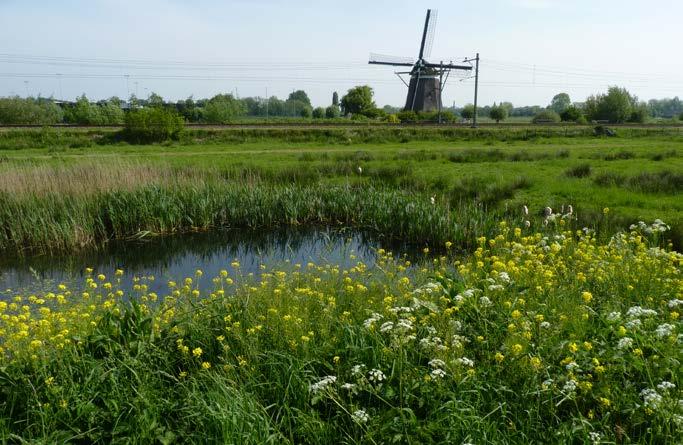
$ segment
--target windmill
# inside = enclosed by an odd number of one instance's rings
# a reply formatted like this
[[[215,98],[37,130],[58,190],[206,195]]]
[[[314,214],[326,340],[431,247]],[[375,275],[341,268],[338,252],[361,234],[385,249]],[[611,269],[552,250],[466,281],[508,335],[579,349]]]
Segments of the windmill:
[[[408,88],[408,92],[404,111],[428,111],[441,110],[441,93],[451,70],[462,70],[467,71],[472,70],[472,65],[457,65],[450,63],[431,63],[426,60],[430,56],[432,47],[437,16],[437,11],[428,9],[426,16],[419,53],[418,59],[371,54],[369,64],[384,65],[406,67],[412,67],[411,71],[396,73]],[[401,75],[411,75],[408,84]]]

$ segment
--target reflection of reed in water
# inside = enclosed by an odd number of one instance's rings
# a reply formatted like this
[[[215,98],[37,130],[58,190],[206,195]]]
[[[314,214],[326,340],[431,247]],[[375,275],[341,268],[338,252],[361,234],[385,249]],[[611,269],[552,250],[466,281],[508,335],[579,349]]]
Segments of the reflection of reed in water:
[[[122,268],[129,275],[163,274],[170,269],[185,276],[191,276],[196,268],[225,266],[233,258],[238,258],[255,271],[261,263],[277,264],[287,260],[307,262],[343,264],[349,263],[351,252],[360,260],[370,264],[374,263],[375,249],[380,246],[396,251],[404,252],[407,246],[395,244],[391,246],[384,244],[376,235],[346,228],[309,227],[305,228],[290,228],[264,231],[244,230],[229,230],[156,237],[132,241],[114,241],[100,249],[86,250],[73,255],[55,256],[29,256],[12,259],[4,258],[0,264],[0,271],[5,270],[0,279],[0,287],[30,286],[38,281],[37,277],[74,282],[81,281],[85,267],[91,267],[104,271]]]

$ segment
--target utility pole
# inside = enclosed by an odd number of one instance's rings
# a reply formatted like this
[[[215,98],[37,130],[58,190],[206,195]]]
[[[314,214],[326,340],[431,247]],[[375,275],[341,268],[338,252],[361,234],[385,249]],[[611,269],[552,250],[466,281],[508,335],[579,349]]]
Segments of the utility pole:
[[[266,86],[265,90],[266,100],[266,119],[270,118],[269,117],[269,112],[268,108],[269,100],[268,93],[268,89]]]
[[[25,87],[26,91],[26,98],[30,97],[29,96],[29,88],[28,86],[29,82],[28,80],[24,80]]]
[[[477,110],[478,88],[478,84],[479,62],[480,58],[478,52],[476,55],[475,78],[475,82],[474,105],[474,110],[472,128],[476,128],[477,126]]]
[[[443,61],[440,61],[439,82],[439,86],[438,107],[438,124],[442,124],[442,102],[441,98],[443,85]]]

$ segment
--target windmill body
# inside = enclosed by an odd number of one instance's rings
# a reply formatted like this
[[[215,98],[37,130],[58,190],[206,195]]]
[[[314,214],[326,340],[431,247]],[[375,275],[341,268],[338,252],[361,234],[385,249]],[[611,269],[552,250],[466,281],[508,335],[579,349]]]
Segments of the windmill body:
[[[369,64],[385,65],[411,68],[410,72],[397,72],[398,75],[410,75],[409,83],[404,82],[408,87],[408,91],[404,111],[435,111],[441,109],[441,95],[444,83],[451,70],[472,70],[472,65],[455,65],[451,63],[430,63],[425,59],[430,56],[436,21],[436,11],[428,9],[425,21],[418,59],[405,58],[371,54]]]

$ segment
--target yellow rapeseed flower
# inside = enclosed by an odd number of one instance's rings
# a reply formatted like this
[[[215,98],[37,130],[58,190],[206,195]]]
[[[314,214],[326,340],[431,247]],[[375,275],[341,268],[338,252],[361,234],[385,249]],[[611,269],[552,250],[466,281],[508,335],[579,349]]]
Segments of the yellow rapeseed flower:
[[[211,368],[211,363],[207,362],[202,362],[202,365],[201,365],[203,369],[207,370]]]
[[[192,351],[193,356],[198,357],[202,356],[203,350],[199,347],[196,348],[195,347]]]

